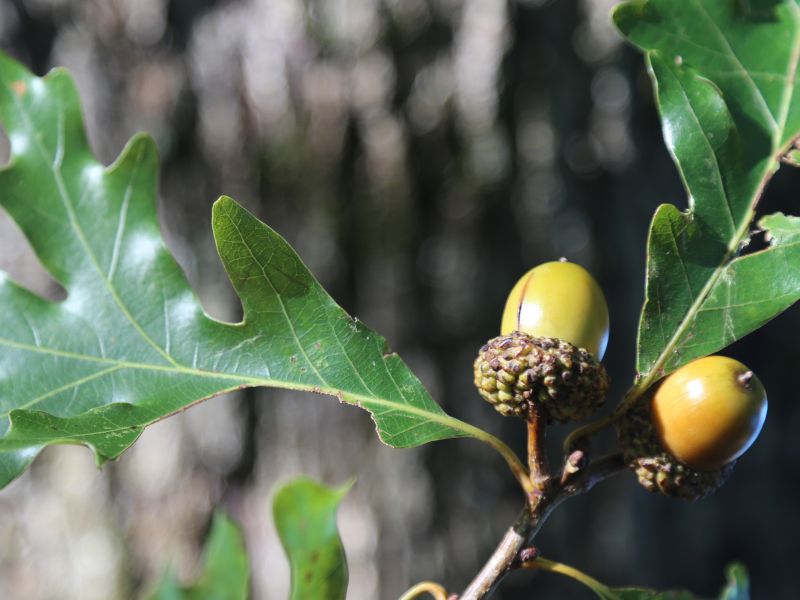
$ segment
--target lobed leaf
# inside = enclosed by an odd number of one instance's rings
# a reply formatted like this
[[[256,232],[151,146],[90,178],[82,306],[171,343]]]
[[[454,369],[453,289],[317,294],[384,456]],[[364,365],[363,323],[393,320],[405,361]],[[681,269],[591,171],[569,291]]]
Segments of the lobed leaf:
[[[795,261],[791,241],[774,235],[770,249],[754,255],[739,257],[749,238],[756,205],[766,184],[800,133],[800,97],[796,72],[800,58],[800,5],[794,0],[743,3],[726,0],[637,0],[619,5],[613,16],[620,31],[645,53],[655,91],[665,139],[689,195],[689,209],[683,212],[671,205],[662,205],[654,216],[649,234],[646,297],[639,328],[637,368],[642,388],[693,359],[715,352],[764,324],[800,298],[800,261]],[[779,215],[766,219],[764,227],[782,226]]]
[[[471,436],[495,446],[513,466],[519,462],[501,441],[444,413],[398,356],[389,351],[383,338],[349,315],[331,299],[285,240],[230,198],[222,197],[213,206],[213,231],[221,259],[245,310],[241,324],[220,323],[206,315],[161,237],[155,207],[158,158],[153,141],[145,135],[134,136],[115,163],[105,168],[91,154],[82,123],[78,95],[71,77],[61,68],[40,79],[9,58],[0,54],[0,121],[10,136],[11,163],[0,172],[0,203],[25,234],[43,265],[68,291],[65,302],[50,303],[0,275],[0,487],[19,475],[46,444],[79,443],[92,447],[99,463],[119,456],[147,425],[214,395],[249,386],[266,386],[320,392],[370,411],[384,443],[405,448],[440,439]]]
[[[313,598],[332,600],[344,600],[347,591],[348,575],[346,556],[338,531],[336,520],[339,504],[352,486],[352,482],[337,489],[332,489],[306,478],[298,478],[284,485],[277,493],[273,502],[273,514],[280,538],[290,562],[291,570],[291,589],[290,600],[302,600]]]

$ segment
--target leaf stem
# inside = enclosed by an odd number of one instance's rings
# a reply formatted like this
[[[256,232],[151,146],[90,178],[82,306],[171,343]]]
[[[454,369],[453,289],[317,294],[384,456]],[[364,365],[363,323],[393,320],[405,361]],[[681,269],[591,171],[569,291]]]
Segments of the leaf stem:
[[[566,564],[539,557],[521,564],[521,567],[526,569],[547,571],[562,574],[578,581],[596,593],[598,597],[604,600],[619,600],[619,595],[605,585],[579,570]]]
[[[587,424],[577,428],[568,434],[563,445],[564,452],[568,454],[582,446],[583,441],[591,437],[613,425],[627,410],[646,390],[636,386],[629,390],[611,413]]]
[[[462,430],[469,435],[489,445],[493,448],[504,458],[512,473],[519,483],[528,497],[536,491],[529,475],[528,469],[524,465],[516,453],[506,444],[498,438],[484,431],[465,422],[461,422]]]
[[[424,594],[429,594],[436,600],[447,600],[447,593],[444,587],[436,582],[425,581],[417,584],[405,592],[398,600],[413,600]]]

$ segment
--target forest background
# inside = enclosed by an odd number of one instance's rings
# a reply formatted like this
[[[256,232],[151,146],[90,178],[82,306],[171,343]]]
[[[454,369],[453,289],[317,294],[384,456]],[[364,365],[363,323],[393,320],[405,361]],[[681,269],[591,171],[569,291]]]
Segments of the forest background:
[[[665,148],[643,62],[611,27],[611,0],[2,0],[0,4],[0,47],[41,75],[54,65],[67,66],[77,79],[93,149],[108,164],[132,134],[145,129],[156,138],[162,161],[159,207],[164,234],[210,315],[234,321],[241,311],[216,255],[210,228],[210,204],[222,193],[233,196],[287,238],[339,304],[385,336],[449,413],[505,437],[518,450],[525,443],[516,423],[500,421],[472,389],[471,363],[480,344],[498,333],[502,305],[509,288],[528,267],[564,256],[589,268],[602,284],[609,302],[613,330],[606,362],[618,396],[632,380],[635,334],[644,285],[644,250],[649,218],[662,201],[685,206],[685,193]],[[0,497],[0,598],[129,598],[171,565],[180,577],[192,577],[214,506],[221,506],[243,525],[252,563],[254,598],[286,598],[289,572],[269,514],[271,493],[277,483],[303,472],[334,486],[356,475],[358,482],[341,507],[340,523],[351,571],[349,598],[394,598],[415,581],[431,577],[460,590],[485,559],[519,507],[519,493],[497,454],[472,440],[447,441],[404,452],[382,446],[366,413],[326,398],[273,389],[254,389],[212,400],[148,429],[130,453],[97,471],[90,453],[80,447],[53,447]],[[645,493],[629,475],[614,478],[555,512],[537,541],[550,558],[563,559],[603,581],[717,593],[725,563],[741,559],[751,571],[754,598],[793,598],[800,555],[800,407],[796,401],[800,310],[796,308],[726,352],[754,368],[773,400],[765,429],[728,484],[704,501],[690,505]],[[0,268],[36,292],[57,300],[64,293],[44,272],[14,224],[0,211]],[[800,172],[785,167],[772,181],[758,212],[795,211]],[[541,597],[589,598],[592,593],[567,580],[544,574],[535,585]],[[517,574],[504,584],[502,598],[530,598],[530,574]]]

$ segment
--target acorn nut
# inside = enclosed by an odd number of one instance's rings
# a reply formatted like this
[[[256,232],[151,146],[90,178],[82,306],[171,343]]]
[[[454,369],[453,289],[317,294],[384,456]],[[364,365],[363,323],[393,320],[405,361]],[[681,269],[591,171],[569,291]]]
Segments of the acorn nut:
[[[746,366],[736,360],[721,356],[710,356],[693,361],[664,378],[653,391],[644,396],[617,424],[618,435],[628,464],[644,487],[651,491],[694,500],[706,496],[722,484],[730,474],[737,458],[745,452],[757,437],[765,420],[767,409],[766,393],[760,381]]]
[[[564,261],[556,261],[541,264],[527,272],[514,286],[506,302],[501,325],[501,335],[507,335],[514,331],[521,331],[535,337],[557,338],[589,352],[598,360],[602,360],[608,342],[609,330],[609,317],[607,304],[601,289],[589,272],[579,265]]]
[[[572,263],[561,261],[544,263],[528,271],[514,286],[507,299],[501,323],[501,336],[490,341],[482,349],[474,365],[475,384],[480,394],[502,414],[527,417],[535,401],[542,406],[547,420],[563,422],[587,418],[603,403],[608,386],[608,376],[599,361],[607,345],[609,321],[606,301],[597,283],[585,269]]]

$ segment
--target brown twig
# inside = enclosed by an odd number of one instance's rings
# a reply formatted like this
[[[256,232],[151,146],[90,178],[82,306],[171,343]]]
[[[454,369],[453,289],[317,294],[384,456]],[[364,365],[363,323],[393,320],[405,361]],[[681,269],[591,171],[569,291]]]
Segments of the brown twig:
[[[539,403],[532,403],[529,409],[527,422],[528,440],[528,458],[529,478],[534,492],[528,496],[531,510],[535,510],[536,506],[548,491],[552,478],[549,470],[546,452],[544,446],[546,417]]]
[[[566,499],[587,491],[600,481],[625,469],[622,454],[618,453],[600,458],[575,471],[556,485],[550,487],[539,499],[534,508],[526,505],[514,524],[506,533],[489,559],[458,600],[481,600],[488,597],[504,577],[510,572],[521,565],[519,558],[519,552],[528,547],[553,509]]]

